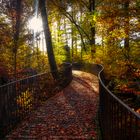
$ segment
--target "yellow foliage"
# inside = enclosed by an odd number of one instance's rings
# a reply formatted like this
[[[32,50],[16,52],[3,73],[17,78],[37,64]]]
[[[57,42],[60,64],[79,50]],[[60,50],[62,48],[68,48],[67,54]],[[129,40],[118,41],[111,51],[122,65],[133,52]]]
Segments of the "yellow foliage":
[[[33,98],[32,95],[33,97],[32,93],[31,93],[29,88],[27,89],[25,90],[27,91],[21,92],[20,96],[17,97],[17,104],[21,107],[25,109],[29,108],[29,106],[31,106],[33,102]]]

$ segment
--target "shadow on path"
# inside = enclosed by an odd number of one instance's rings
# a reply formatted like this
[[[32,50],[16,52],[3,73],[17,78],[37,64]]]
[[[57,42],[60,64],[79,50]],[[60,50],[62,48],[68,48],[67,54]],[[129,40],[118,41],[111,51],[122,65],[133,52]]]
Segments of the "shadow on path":
[[[98,140],[99,138],[98,139],[97,129],[98,129],[96,116],[97,114],[99,98],[98,95],[98,81],[97,77],[91,74],[83,72],[77,71],[73,71],[74,76],[73,80],[69,86],[45,102],[44,105],[39,108],[26,120],[15,129],[8,137],[7,135],[7,139],[12,140],[20,140],[24,139],[33,140],[76,140],[74,139],[82,140],[91,139]]]

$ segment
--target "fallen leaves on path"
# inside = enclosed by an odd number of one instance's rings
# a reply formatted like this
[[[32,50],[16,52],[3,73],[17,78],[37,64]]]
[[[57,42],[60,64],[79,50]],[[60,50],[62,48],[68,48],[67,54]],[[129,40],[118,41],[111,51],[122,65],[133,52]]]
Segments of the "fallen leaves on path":
[[[29,139],[40,140],[72,140],[76,139],[81,140],[90,139],[97,140],[98,138],[97,129],[98,127],[96,123],[96,118],[98,107],[98,81],[97,77],[91,74],[83,72],[78,71],[74,71],[74,78],[70,85],[64,89],[64,90],[58,93],[54,96],[46,101],[43,106],[42,106],[35,111],[30,117],[17,127],[17,129],[12,132],[7,138],[10,140],[20,139],[18,140],[26,139],[31,140]]]

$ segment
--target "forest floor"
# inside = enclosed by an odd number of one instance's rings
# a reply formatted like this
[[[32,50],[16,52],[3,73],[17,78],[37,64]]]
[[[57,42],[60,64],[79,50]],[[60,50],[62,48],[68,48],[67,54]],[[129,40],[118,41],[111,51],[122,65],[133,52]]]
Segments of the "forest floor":
[[[19,124],[17,128],[10,133],[7,137],[8,140],[21,140],[25,139],[30,140],[75,140],[99,140],[99,131],[97,115],[98,109],[99,97],[98,92],[98,85],[99,87],[98,79],[97,77],[91,74],[85,72],[77,71],[73,71],[74,78],[70,85],[60,92],[58,93],[54,96],[49,99],[40,107],[27,119],[20,124]]]

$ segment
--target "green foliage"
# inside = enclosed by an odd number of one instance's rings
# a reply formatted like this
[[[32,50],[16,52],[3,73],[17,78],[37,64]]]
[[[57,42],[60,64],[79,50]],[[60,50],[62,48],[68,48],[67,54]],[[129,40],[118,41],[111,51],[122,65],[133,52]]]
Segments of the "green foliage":
[[[58,65],[59,65],[65,61],[67,61],[67,55],[64,48],[65,45],[69,45],[70,49],[70,61],[79,61],[100,63],[104,65],[108,78],[115,77],[118,79],[124,78],[129,79],[129,77],[133,75],[134,71],[140,68],[140,41],[139,37],[133,37],[137,33],[139,33],[140,26],[140,18],[138,12],[139,4],[139,0],[133,0],[129,2],[129,7],[125,8],[126,2],[128,1],[118,0],[105,0],[97,3],[94,11],[90,11],[89,6],[90,5],[89,1],[57,1],[49,1],[47,6],[48,8],[49,25],[51,30],[53,46],[54,51],[56,60]],[[30,17],[24,9],[24,14],[22,15],[24,18],[22,25],[22,29],[20,34],[18,51],[17,52],[17,68],[18,70],[29,67],[36,69],[39,72],[43,72],[49,69],[48,62],[48,56],[40,51],[40,50],[29,45],[26,36],[28,36],[28,30],[26,26],[26,20]],[[12,23],[11,14],[7,12],[7,16],[0,16],[0,58],[6,65],[8,69],[13,70],[13,42]],[[102,44],[97,45],[91,44],[91,40],[93,36],[91,29],[95,27],[96,31],[96,35],[102,38]],[[33,0],[24,3],[27,10],[31,12],[31,10],[33,7]],[[126,49],[125,43],[121,41],[126,41],[127,37],[129,40],[129,47]],[[94,49],[93,57],[91,57],[91,48],[95,48]],[[86,53],[84,50],[84,45],[86,49]],[[8,25],[10,21],[11,25]]]

